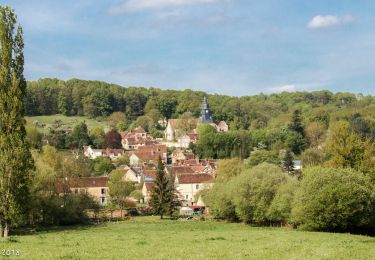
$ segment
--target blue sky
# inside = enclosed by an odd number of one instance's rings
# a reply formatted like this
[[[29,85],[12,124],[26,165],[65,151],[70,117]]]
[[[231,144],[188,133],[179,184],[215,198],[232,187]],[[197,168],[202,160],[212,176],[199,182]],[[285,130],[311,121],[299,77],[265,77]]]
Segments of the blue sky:
[[[28,80],[45,77],[95,79],[119,84],[125,86],[151,86],[166,89],[195,89],[215,93],[234,95],[246,95],[287,91],[328,89],[336,92],[340,91],[361,92],[367,94],[375,94],[375,1],[371,0],[192,0],[86,0],[42,1],[6,0],[0,2],[14,8],[24,29],[26,62],[25,73]]]

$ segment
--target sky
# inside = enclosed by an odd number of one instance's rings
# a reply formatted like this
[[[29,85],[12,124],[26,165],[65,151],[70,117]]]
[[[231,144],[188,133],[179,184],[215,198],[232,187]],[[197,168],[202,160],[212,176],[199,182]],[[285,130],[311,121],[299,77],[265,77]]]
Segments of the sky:
[[[327,89],[336,92],[349,92],[375,94],[375,1],[371,0],[162,0],[69,0],[60,1],[40,0],[0,0],[0,5],[8,5],[15,9],[18,19],[24,30],[25,52],[25,75],[28,80],[50,77],[65,79],[75,78],[106,81],[124,86],[158,87],[164,89],[191,89],[236,96],[287,91],[309,91]]]

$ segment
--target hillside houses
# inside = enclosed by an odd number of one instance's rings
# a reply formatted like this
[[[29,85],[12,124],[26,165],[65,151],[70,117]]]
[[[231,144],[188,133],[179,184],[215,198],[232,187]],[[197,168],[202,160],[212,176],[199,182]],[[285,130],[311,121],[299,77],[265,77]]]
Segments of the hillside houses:
[[[90,146],[85,146],[83,147],[84,151],[84,155],[89,158],[91,159],[95,159],[99,157],[106,157],[111,159],[112,160],[118,159],[124,155],[124,151],[121,149],[108,149],[110,148],[104,149],[95,149]]]
[[[139,147],[144,146],[149,146],[157,143],[152,136],[148,133],[141,127],[138,127],[133,130],[128,132],[120,132],[120,133],[122,140],[122,145],[125,150],[137,150]]]

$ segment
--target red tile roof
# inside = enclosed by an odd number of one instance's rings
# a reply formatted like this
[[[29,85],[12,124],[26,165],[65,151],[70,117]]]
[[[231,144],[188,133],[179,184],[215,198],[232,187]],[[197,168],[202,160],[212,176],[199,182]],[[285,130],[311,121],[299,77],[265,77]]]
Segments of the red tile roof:
[[[65,189],[66,190],[70,188],[84,188],[103,187],[107,187],[108,177],[104,176],[105,177],[91,177],[71,178],[58,178],[55,180],[55,184],[56,192],[59,193],[63,193]]]
[[[156,178],[157,170],[145,170],[144,173],[144,175],[153,178],[151,179],[155,179]]]
[[[195,174],[185,174],[177,175],[178,181],[181,184],[185,184],[202,183],[208,183],[212,182],[213,178],[211,175],[207,174],[199,174],[193,173]]]
[[[146,188],[147,191],[150,192],[151,192],[153,188],[155,185],[155,183],[153,182],[145,182],[144,184]]]

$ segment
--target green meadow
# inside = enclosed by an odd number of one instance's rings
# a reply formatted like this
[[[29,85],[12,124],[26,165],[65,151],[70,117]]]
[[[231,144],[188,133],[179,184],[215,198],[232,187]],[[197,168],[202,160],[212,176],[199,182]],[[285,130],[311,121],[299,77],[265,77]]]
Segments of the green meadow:
[[[27,126],[30,127],[35,126],[36,121],[39,125],[53,125],[58,120],[60,120],[62,125],[65,127],[73,128],[76,125],[82,122],[85,122],[89,129],[98,128],[100,128],[107,129],[109,126],[105,120],[101,122],[94,119],[91,119],[87,117],[79,116],[66,116],[57,114],[57,115],[42,116],[38,116],[26,117]],[[39,132],[48,132],[48,129],[42,127],[38,127]]]
[[[0,246],[3,255],[3,250],[19,250],[20,254],[16,259],[219,259],[358,259],[375,259],[375,238],[357,235],[327,233],[305,232],[283,228],[266,228],[254,227],[242,224],[207,221],[186,221],[160,220],[156,217],[138,217],[122,222],[114,222],[91,226],[56,228],[43,231],[36,231],[27,235],[12,236],[9,240],[1,239]]]

